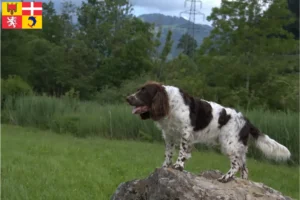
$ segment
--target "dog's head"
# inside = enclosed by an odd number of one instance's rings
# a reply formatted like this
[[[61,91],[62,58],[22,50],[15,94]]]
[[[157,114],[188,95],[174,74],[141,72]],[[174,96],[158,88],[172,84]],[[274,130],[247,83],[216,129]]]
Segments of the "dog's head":
[[[143,120],[148,119],[150,118],[154,120],[158,120],[167,115],[169,111],[169,106],[168,97],[164,87],[160,84],[155,82],[148,82],[141,87],[137,89],[137,91],[133,94],[129,95],[126,99],[128,103],[132,106],[134,106],[132,113],[135,114],[139,114],[140,116]]]

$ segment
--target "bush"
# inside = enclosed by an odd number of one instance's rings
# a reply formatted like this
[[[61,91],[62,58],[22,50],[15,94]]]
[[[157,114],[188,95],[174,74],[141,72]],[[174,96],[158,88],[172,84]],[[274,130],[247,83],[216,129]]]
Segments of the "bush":
[[[32,89],[28,83],[24,81],[21,77],[15,75],[11,75],[6,79],[1,79],[1,88],[2,96],[15,96],[28,95],[32,93]]]
[[[74,99],[79,99],[80,97],[80,92],[75,90],[76,89],[72,88],[70,90],[66,92],[63,96],[63,98]]]
[[[123,96],[118,88],[114,87],[105,87],[105,88],[101,90],[101,92],[96,93],[95,97],[93,99],[101,104],[105,104],[109,103],[111,104],[120,103],[122,100],[122,96]]]
[[[2,109],[5,102],[8,97],[12,97],[15,98],[19,96],[28,95],[32,94],[32,89],[28,83],[24,81],[21,77],[15,75],[11,75],[6,79],[1,79],[1,107]],[[2,117],[3,120],[7,120],[6,119]]]
[[[135,79],[124,81],[120,88],[112,87],[106,87],[96,94],[93,99],[99,103],[102,104],[111,104],[124,103],[125,101],[125,97],[130,94],[132,94],[136,90],[138,86],[140,86],[146,82],[154,79],[149,75],[143,75],[141,76],[135,78]]]

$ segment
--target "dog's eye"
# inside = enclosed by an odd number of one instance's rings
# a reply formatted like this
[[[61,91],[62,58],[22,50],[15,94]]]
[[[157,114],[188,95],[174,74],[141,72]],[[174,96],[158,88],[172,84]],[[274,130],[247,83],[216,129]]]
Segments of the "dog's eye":
[[[141,91],[144,92],[145,90],[144,86],[143,88],[142,86]]]

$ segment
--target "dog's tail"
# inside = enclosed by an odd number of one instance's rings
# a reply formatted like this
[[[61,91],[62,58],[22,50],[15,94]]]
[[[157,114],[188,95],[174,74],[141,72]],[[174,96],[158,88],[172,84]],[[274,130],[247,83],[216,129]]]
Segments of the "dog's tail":
[[[253,137],[255,139],[256,145],[263,153],[267,158],[276,160],[277,161],[285,161],[289,159],[291,155],[290,151],[284,146],[281,144],[270,138],[269,136],[262,133],[253,125],[249,122],[250,124],[250,133]]]

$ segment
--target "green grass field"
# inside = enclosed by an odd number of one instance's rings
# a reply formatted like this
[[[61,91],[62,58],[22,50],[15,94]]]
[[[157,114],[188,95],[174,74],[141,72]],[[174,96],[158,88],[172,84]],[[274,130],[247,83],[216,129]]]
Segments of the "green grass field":
[[[2,178],[2,200],[8,200],[45,199],[49,200],[64,199],[80,200],[87,199],[101,199],[105,200],[109,199],[117,187],[122,182],[127,181],[137,178],[142,178],[148,176],[155,168],[160,166],[163,161],[163,145],[161,144],[130,141],[124,141],[108,140],[97,137],[83,138],[77,138],[70,135],[61,135],[32,128],[25,128],[8,125],[2,125],[2,164],[1,168]],[[248,164],[250,175],[250,179],[258,182],[262,182],[294,198],[299,198],[299,167],[290,167],[282,165],[274,165],[257,161],[252,159],[248,159]],[[187,162],[186,170],[198,173],[204,170],[213,169],[218,169],[225,173],[229,168],[229,162],[226,157],[212,152],[194,152],[192,159]]]

